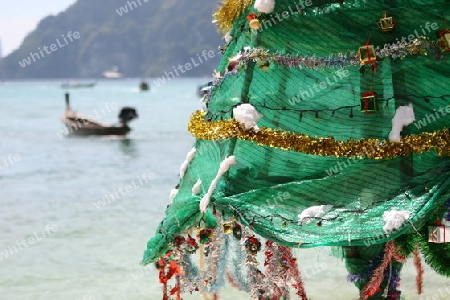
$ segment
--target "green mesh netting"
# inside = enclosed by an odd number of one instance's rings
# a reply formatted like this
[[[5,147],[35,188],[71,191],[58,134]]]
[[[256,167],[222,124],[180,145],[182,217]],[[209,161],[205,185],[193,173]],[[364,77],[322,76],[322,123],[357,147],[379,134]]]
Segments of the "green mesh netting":
[[[429,41],[436,40],[437,32],[450,28],[450,0],[397,0],[386,1],[362,0],[344,1],[342,5],[332,1],[312,1],[313,5],[300,12],[291,13],[296,1],[276,0],[275,12],[265,16],[266,20],[283,11],[290,11],[288,18],[270,23],[261,22],[263,31],[249,30],[247,16],[251,12],[259,13],[251,6],[233,22],[232,37],[218,70],[223,78],[213,89],[205,116],[205,122],[233,118],[232,109],[243,103],[251,103],[264,117],[258,122],[258,126],[321,137],[333,137],[337,140],[368,138],[388,140],[396,110],[400,106],[413,104],[416,121],[403,129],[402,136],[443,129],[450,124],[450,116],[435,112],[450,105],[450,53],[441,52],[438,45],[413,55],[379,58],[374,72],[369,64],[360,70],[360,65],[343,63],[344,67],[331,67],[309,68],[289,67],[270,60],[268,71],[260,67],[255,59],[229,73],[230,58],[255,48],[266,50],[271,54],[326,58],[333,54],[355,52],[367,42],[381,48],[411,35],[420,36],[425,32]],[[293,247],[338,246],[355,246],[380,245],[401,235],[414,233],[436,219],[438,209],[450,195],[450,160],[448,156],[440,156],[433,150],[390,159],[355,158],[322,156],[284,150],[233,137],[228,139],[197,140],[195,144],[197,151],[180,183],[179,192],[168,209],[155,237],[149,241],[143,260],[144,264],[153,262],[165,253],[174,237],[199,223],[203,216],[199,209],[199,203],[217,174],[220,164],[227,156],[235,155],[237,162],[220,180],[209,205],[209,216],[214,207],[230,218],[234,215],[244,225],[252,225],[253,231],[265,238]],[[410,211],[409,219],[397,230],[387,235],[384,229],[383,212],[394,210]],[[333,208],[322,219],[299,226],[297,215],[307,207],[332,204]],[[361,94],[371,90],[378,94],[378,112],[366,114],[361,107]],[[391,32],[382,32],[376,25],[384,10],[396,20],[398,26]],[[192,196],[192,188],[199,178],[202,182],[200,195]],[[337,71],[347,69],[349,76],[338,76]],[[323,82],[325,87],[316,89]]]

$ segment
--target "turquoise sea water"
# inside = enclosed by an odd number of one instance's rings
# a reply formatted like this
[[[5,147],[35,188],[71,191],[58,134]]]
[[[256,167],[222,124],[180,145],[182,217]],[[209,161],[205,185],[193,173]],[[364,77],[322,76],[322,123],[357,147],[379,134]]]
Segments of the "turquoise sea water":
[[[139,264],[148,239],[152,237],[167,205],[169,191],[177,184],[179,168],[194,141],[186,129],[190,113],[202,107],[195,93],[197,85],[204,83],[209,79],[177,79],[152,89],[149,93],[140,93],[137,87],[140,80],[100,81],[95,88],[70,91],[72,108],[81,113],[94,116],[104,123],[117,123],[118,108],[131,105],[137,109],[140,118],[130,124],[133,130],[126,139],[112,138],[74,138],[60,137],[64,128],[60,120],[64,107],[64,91],[60,87],[61,81],[6,82],[0,85],[0,300],[74,299],[154,300],[161,299],[157,273],[153,266],[142,268]],[[347,273],[342,261],[331,256],[329,247],[296,251],[303,274],[307,293],[313,299],[357,299],[357,291],[346,279]],[[427,267],[424,277],[424,295],[415,295],[415,268],[410,261],[404,269],[400,288],[407,299],[450,299],[450,280],[437,275]],[[251,299],[246,295],[226,287],[221,294],[221,300]],[[120,195],[111,203],[102,204],[106,194]],[[183,299],[200,299],[199,294],[185,295]]]

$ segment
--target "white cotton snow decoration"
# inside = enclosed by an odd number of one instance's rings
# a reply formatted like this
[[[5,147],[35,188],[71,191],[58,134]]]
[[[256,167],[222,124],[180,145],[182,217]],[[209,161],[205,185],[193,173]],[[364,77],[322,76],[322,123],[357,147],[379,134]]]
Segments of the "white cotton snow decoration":
[[[182,179],[184,176],[189,164],[195,156],[196,148],[194,148],[196,147],[192,148],[190,152],[187,154],[186,159],[183,163],[180,168],[180,178]]]
[[[333,206],[331,205],[322,205],[318,206],[313,206],[308,208],[304,210],[298,215],[299,221],[298,220],[299,225],[307,224],[312,221],[315,219],[313,218],[319,218],[326,214],[329,210],[330,211]]]
[[[226,43],[228,43],[232,41],[233,37],[231,35],[231,31],[230,31],[226,33],[224,37]]]
[[[391,233],[395,230],[399,229],[403,224],[409,217],[411,212],[407,211],[403,211],[391,210],[392,211],[388,211],[384,212],[383,217],[385,222],[386,222],[384,226],[383,225],[383,230],[387,233]]]
[[[258,12],[265,13],[271,13],[274,11],[275,5],[275,0],[256,0],[255,3],[254,8],[258,10]]]
[[[415,119],[414,110],[412,104],[407,105],[409,106],[401,106],[397,108],[394,118],[392,120],[392,129],[389,135],[389,139],[394,142],[400,142],[400,134],[404,127],[412,123]]]
[[[199,179],[198,179],[194,186],[192,188],[192,195],[195,196],[200,194],[201,190],[201,185],[202,181]]]
[[[236,160],[235,156],[231,156],[226,158],[220,163],[220,166],[218,172],[216,176],[212,181],[209,188],[207,193],[205,194],[200,203],[200,209],[202,212],[206,212],[212,194],[215,190],[219,181],[223,174],[227,172],[230,168],[231,166],[236,164]]]
[[[233,113],[236,120],[244,126],[246,130],[253,128],[255,131],[259,131],[259,129],[257,125],[256,122],[264,116],[258,112],[255,108],[255,107],[248,103],[245,103],[240,105],[233,109]]]
[[[177,189],[172,189],[170,192],[169,198],[170,200],[170,204],[172,204],[173,200],[176,196],[179,190]]]

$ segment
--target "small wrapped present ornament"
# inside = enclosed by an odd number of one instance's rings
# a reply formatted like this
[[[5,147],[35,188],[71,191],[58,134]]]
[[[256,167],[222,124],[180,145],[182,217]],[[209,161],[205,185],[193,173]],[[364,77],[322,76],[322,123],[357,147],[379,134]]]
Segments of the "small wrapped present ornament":
[[[360,61],[360,65],[362,66],[370,64],[372,65],[372,70],[375,74],[377,66],[377,64],[375,46],[367,44],[363,46],[361,46],[358,50],[358,56]]]
[[[377,94],[372,91],[370,91],[361,95],[361,101],[360,99],[361,108],[361,112],[365,112],[366,114],[370,114],[378,112],[378,101]]]
[[[363,65],[369,64],[376,63],[376,54],[375,47],[372,45],[367,44],[365,45],[360,47],[358,51],[358,55],[360,60],[360,64]]]
[[[199,232],[197,237],[200,243],[203,244],[209,243],[212,239],[212,235],[213,231],[212,229],[201,229]]]
[[[225,234],[232,234],[233,232],[233,227],[235,222],[233,221],[228,221],[230,222],[226,222],[222,224],[223,228],[224,235]]]
[[[449,243],[450,241],[450,227],[445,226],[441,225],[437,225],[435,226],[429,226],[429,242],[436,243]]]
[[[253,236],[247,236],[244,241],[243,243],[245,247],[245,248],[250,255],[256,255],[259,250],[260,250],[262,245],[258,238],[257,238]]]
[[[233,229],[233,236],[238,240],[240,240],[242,237],[242,230],[241,226],[237,223],[235,223]]]
[[[388,32],[392,31],[396,27],[397,23],[392,17],[388,17],[386,11],[383,11],[383,16],[377,23],[378,26],[382,32]]]
[[[439,38],[438,42],[442,53],[446,52],[450,52],[450,29],[446,30],[443,30],[438,33],[438,38]]]

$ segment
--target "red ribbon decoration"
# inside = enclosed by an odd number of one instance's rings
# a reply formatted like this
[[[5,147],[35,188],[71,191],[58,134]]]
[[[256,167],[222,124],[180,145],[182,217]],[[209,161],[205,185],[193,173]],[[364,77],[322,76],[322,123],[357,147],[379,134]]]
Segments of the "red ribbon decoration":
[[[384,277],[384,272],[389,264],[390,264],[392,259],[396,260],[395,261],[403,263],[406,262],[406,258],[400,254],[399,254],[397,249],[393,241],[389,241],[385,247],[385,251],[382,263],[373,272],[372,276],[370,280],[362,290],[362,294],[360,300],[368,300],[368,298],[377,294],[380,290],[380,286],[383,281]]]
[[[372,70],[375,74],[376,73],[377,67],[376,56],[374,60],[371,59],[371,55],[369,49],[369,41],[367,41],[365,45],[367,50],[368,56],[368,62],[372,64]]]
[[[416,281],[416,285],[417,293],[418,295],[422,294],[423,288],[423,279],[424,269],[421,262],[421,259],[419,250],[418,245],[417,245],[414,251],[414,264],[417,272]]]
[[[156,264],[157,268],[160,272],[159,273],[159,279],[161,284],[163,284],[163,300],[169,300],[168,289],[168,281],[174,276],[176,276],[177,282],[175,286],[169,293],[171,295],[177,295],[177,300],[181,300],[181,286],[180,277],[183,273],[180,266],[178,265],[176,261],[171,258],[173,252],[169,251],[164,256],[160,258]]]

